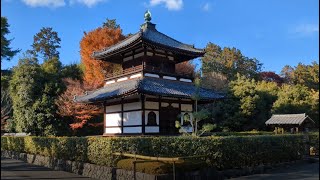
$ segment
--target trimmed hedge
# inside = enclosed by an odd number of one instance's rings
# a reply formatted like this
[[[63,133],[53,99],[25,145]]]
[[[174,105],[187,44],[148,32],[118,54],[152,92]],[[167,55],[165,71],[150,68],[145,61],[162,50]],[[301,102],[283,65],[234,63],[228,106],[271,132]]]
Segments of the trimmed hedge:
[[[136,163],[136,171],[139,172],[150,174],[163,174],[172,173],[173,169],[173,165],[172,162],[164,162],[155,161],[151,162],[146,162]],[[179,161],[175,162],[175,168],[176,172],[189,172],[205,168],[207,167],[207,165],[204,161],[194,160],[186,160],[184,161]],[[133,163],[134,159],[123,159],[117,162],[117,168],[129,170],[133,171]]]
[[[273,135],[274,133],[275,132],[263,131],[243,131],[241,132],[215,132],[211,133],[211,135],[216,136],[246,136],[261,135]]]
[[[275,136],[265,135],[259,136],[249,136],[209,137],[194,138],[190,137],[31,137],[1,137],[1,150],[6,150],[36,154],[64,159],[73,160],[101,165],[111,166],[115,166],[120,157],[116,156],[112,156],[112,152],[125,152],[151,156],[170,157],[200,155],[208,155],[207,161],[209,166],[214,166],[220,169],[239,168],[247,166],[253,166],[261,164],[270,164],[301,159],[304,151],[303,135],[279,135]]]
[[[310,146],[312,146],[316,148],[317,154],[319,154],[319,132],[311,132],[309,135]]]

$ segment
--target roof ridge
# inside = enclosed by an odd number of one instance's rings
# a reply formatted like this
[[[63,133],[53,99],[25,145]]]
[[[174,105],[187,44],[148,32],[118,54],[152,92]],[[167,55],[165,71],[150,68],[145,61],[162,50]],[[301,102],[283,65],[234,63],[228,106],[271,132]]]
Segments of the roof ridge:
[[[186,45],[197,50],[205,50],[203,49],[195,48],[194,45],[187,44],[179,41],[161,32],[156,29],[147,29],[151,31],[152,30],[153,30],[167,37],[168,38],[173,40],[184,45]]]
[[[113,47],[114,47],[125,41],[126,41],[131,38],[138,34],[141,34],[137,37],[138,39],[141,35],[142,34],[141,31],[139,31],[133,34],[118,42],[117,43],[110,46],[102,49],[103,50],[95,51],[91,54],[94,55],[96,53],[102,53],[102,52],[112,48]]]

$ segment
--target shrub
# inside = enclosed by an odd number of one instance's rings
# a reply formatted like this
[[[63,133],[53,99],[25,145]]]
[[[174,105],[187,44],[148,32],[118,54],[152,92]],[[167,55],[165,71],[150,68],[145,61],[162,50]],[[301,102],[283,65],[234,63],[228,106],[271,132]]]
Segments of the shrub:
[[[319,153],[319,132],[313,132],[309,134],[310,147],[311,146],[312,146],[316,148],[317,154]]]
[[[36,154],[47,156],[53,156],[62,159],[76,160],[100,165],[115,166],[120,157],[111,155],[114,152],[122,152],[133,153],[150,156],[171,157],[201,155],[207,155],[207,162],[209,166],[214,166],[220,169],[237,168],[247,166],[252,166],[269,163],[275,163],[300,159],[304,153],[303,135],[279,135],[275,136],[265,135],[259,136],[240,136],[218,137],[125,137],[31,137],[1,137],[1,150],[6,150]]]
[[[136,170],[137,172],[141,172],[149,174],[163,174],[172,173],[173,171],[173,166],[172,162],[165,162],[153,161],[151,162],[146,162],[136,163]],[[175,162],[175,166],[176,172],[182,172],[198,170],[206,167],[207,165],[204,161],[194,160],[188,160],[182,161],[183,160]],[[117,168],[125,169],[134,171],[133,170],[133,163],[134,159],[124,159],[117,162]]]

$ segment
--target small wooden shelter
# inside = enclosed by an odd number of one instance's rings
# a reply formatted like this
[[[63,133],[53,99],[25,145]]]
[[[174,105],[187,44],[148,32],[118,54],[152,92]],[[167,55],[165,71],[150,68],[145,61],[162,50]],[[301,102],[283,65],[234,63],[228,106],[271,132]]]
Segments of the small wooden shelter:
[[[104,136],[117,135],[162,134],[177,134],[178,130],[175,126],[175,121],[180,120],[185,129],[192,130],[183,120],[192,118],[195,103],[191,98],[197,91],[201,99],[198,103],[207,103],[224,97],[222,95],[211,90],[202,88],[198,90],[193,83],[194,77],[190,74],[178,74],[175,70],[175,65],[179,63],[203,56],[205,52],[203,49],[198,49],[191,45],[185,44],[174,39],[158,31],[153,23],[150,22],[151,18],[150,12],[146,12],[145,17],[145,23],[141,25],[140,30],[119,43],[104,49],[98,52],[94,52],[92,56],[96,59],[113,63],[122,64],[123,73],[107,75],[104,87],[81,96],[75,97],[75,101],[81,103],[102,103],[104,106]]]
[[[301,131],[307,131],[311,128],[314,127],[315,123],[311,118],[304,113],[300,114],[275,114],[268,120],[264,123],[268,126],[270,126],[276,129],[281,128],[282,128],[286,131],[293,133],[295,133]]]

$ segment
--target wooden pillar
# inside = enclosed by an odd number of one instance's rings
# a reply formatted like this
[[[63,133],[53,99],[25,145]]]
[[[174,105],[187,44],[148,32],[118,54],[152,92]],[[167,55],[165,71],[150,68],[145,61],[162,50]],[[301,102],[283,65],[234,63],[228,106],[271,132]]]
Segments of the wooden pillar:
[[[107,133],[106,132],[106,101],[103,102],[103,107],[104,111],[103,114],[104,118],[103,116],[104,121],[103,126],[103,134]]]
[[[124,131],[124,120],[123,122],[124,116],[124,111],[123,113],[124,109],[124,105],[123,100],[125,98],[121,98],[121,132],[123,135]]]
[[[142,134],[145,134],[145,95],[143,94],[141,94],[141,102],[142,108],[141,106],[142,112]]]
[[[181,126],[182,126],[184,122],[182,121],[181,123],[181,118],[183,120],[181,108],[181,98],[178,98],[179,108],[179,112],[181,117],[180,120]]]

